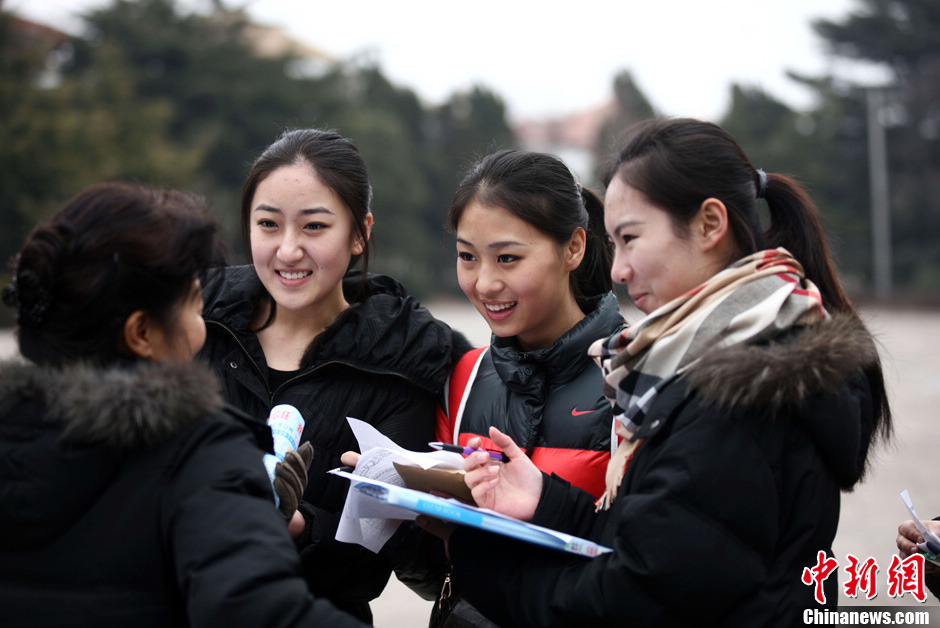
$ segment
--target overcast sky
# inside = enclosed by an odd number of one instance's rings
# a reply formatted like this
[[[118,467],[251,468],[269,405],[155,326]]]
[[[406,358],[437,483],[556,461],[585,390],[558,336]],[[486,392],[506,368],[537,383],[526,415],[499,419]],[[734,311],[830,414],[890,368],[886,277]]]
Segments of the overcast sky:
[[[504,98],[514,119],[587,109],[610,98],[612,78],[620,69],[627,69],[660,113],[716,119],[726,110],[731,82],[762,88],[797,108],[810,106],[810,93],[786,77],[787,69],[809,74],[822,74],[834,65],[811,27],[812,20],[823,17],[837,20],[862,8],[861,0],[572,0],[557,3],[504,0],[473,0],[321,1],[245,0],[243,4],[258,22],[280,25],[295,37],[340,57],[366,52],[377,58],[386,74],[398,84],[412,88],[428,103],[439,103],[454,91],[480,82]],[[104,4],[101,0],[6,0],[7,8],[75,32],[79,23],[74,16],[83,9]],[[184,6],[199,6],[207,0],[184,0]]]

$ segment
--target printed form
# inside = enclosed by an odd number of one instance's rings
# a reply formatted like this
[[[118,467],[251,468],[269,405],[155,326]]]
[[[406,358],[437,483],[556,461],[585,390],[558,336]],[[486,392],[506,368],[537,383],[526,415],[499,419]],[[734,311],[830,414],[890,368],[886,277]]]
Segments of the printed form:
[[[434,468],[445,469],[462,469],[463,457],[459,454],[445,451],[417,452],[404,449],[364,421],[347,417],[362,453],[356,468],[356,475],[398,486],[406,486],[394,466],[394,462],[416,465],[424,469]],[[359,544],[377,553],[397,529],[402,520],[413,520],[417,513],[378,502],[355,490],[350,490],[343,509],[335,537],[338,541]]]

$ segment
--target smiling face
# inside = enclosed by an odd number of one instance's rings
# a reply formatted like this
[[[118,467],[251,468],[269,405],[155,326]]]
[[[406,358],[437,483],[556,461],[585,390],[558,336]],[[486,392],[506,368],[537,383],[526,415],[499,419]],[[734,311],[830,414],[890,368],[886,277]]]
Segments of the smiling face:
[[[560,246],[550,237],[504,208],[483,205],[473,200],[463,212],[457,225],[457,271],[460,287],[487,322],[494,334],[500,337],[516,337],[522,349],[531,350],[549,347],[584,316],[577,304],[570,286],[569,275],[580,263],[584,249],[583,230],[577,230],[568,244]]]
[[[305,161],[276,169],[258,184],[251,202],[249,232],[252,260],[260,280],[279,308],[291,312],[340,311],[345,308],[341,282],[348,268],[351,256],[362,253],[364,244],[355,234],[350,210],[335,193],[320,180],[312,166]]]
[[[619,177],[614,177],[609,186],[605,198],[605,227],[616,248],[611,273],[613,281],[627,286],[630,296],[639,310],[647,314],[701,284],[724,265],[714,248],[704,248],[696,236],[699,217],[694,218],[688,235],[679,236],[669,214],[651,203],[643,193],[627,184]]]

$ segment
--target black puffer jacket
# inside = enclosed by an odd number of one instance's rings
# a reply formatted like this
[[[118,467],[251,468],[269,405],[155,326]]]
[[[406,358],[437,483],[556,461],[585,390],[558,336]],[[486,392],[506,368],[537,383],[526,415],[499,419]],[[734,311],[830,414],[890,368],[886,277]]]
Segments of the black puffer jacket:
[[[359,546],[335,542],[334,536],[349,484],[347,480],[329,475],[325,472],[341,465],[340,454],[359,447],[345,417],[356,418],[368,422],[405,449],[424,451],[434,438],[435,413],[453,360],[471,347],[464,337],[436,319],[390,277],[369,275],[361,297],[353,301],[361,276],[354,273],[343,282],[350,306],[316,340],[302,359],[300,374],[275,390],[268,389],[268,367],[257,336],[248,328],[254,308],[264,290],[252,266],[230,267],[204,280],[205,317],[208,337],[199,357],[207,361],[221,378],[225,400],[252,415],[266,417],[273,406],[287,403],[297,408],[306,422],[301,440],[313,444],[314,456],[301,508],[308,526],[298,544],[305,578],[315,596],[323,596],[367,621],[372,621],[367,602],[380,594],[398,560],[399,537],[394,538],[379,556]]]
[[[692,372],[665,389],[651,407],[638,435],[643,438],[610,510],[596,516],[592,496],[547,475],[534,523],[597,540],[615,551],[590,560],[532,548],[466,529],[457,529],[450,542],[450,555],[467,599],[502,626],[789,626],[802,624],[801,610],[814,606],[813,588],[800,582],[803,568],[815,565],[819,549],[830,555],[839,516],[840,490],[858,482],[871,441],[874,409],[870,388],[861,370],[877,358],[871,337],[856,321],[841,316],[766,346],[735,346],[709,353]],[[825,582],[828,604],[836,604],[838,582],[834,577]]]
[[[202,366],[175,367],[141,362],[101,369],[88,367],[44,368],[22,363],[0,364],[0,622],[5,626],[97,626],[141,628],[155,626],[362,626],[324,600],[313,601],[300,575],[299,562],[282,518],[274,508],[271,485],[261,462],[260,441],[270,447],[271,437],[266,425],[224,413],[216,379]]]

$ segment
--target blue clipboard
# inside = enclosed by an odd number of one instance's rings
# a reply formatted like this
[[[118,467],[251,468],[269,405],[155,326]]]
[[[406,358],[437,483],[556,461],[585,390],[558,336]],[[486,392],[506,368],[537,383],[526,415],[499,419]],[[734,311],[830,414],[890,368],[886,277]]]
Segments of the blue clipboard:
[[[370,498],[391,506],[434,517],[458,524],[469,526],[550,548],[590,558],[613,551],[612,549],[584,539],[532,524],[488,510],[468,505],[455,499],[447,499],[419,491],[367,478],[334,468],[330,473],[350,479],[352,489]]]

